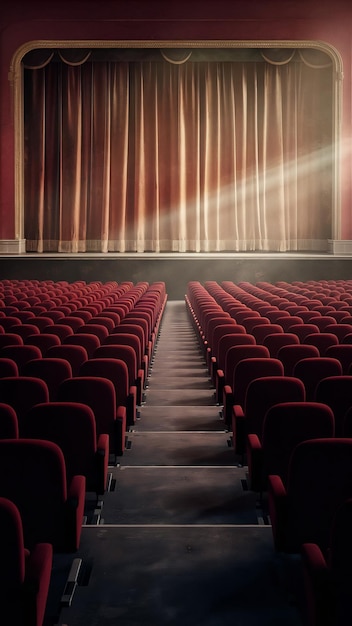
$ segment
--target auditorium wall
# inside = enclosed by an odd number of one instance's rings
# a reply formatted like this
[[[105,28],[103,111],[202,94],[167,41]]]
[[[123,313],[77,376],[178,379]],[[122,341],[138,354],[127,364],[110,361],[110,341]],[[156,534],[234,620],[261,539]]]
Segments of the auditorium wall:
[[[30,42],[50,43],[75,41],[100,43],[117,41],[176,42],[232,41],[241,42],[291,42],[314,41],[323,42],[337,51],[342,63],[343,75],[335,75],[335,81],[342,81],[341,118],[341,162],[339,186],[341,212],[339,219],[338,239],[342,242],[340,251],[348,253],[335,258],[331,255],[324,259],[264,258],[260,260],[246,256],[220,259],[167,259],[138,258],[132,259],[106,258],[47,260],[40,265],[40,259],[22,259],[24,255],[0,255],[0,277],[10,274],[27,273],[55,274],[58,270],[67,277],[86,274],[88,278],[96,278],[104,265],[106,277],[113,278],[117,268],[121,278],[142,277],[144,271],[156,279],[172,275],[170,282],[178,282],[182,275],[182,287],[176,290],[178,297],[187,278],[196,278],[198,270],[204,277],[210,270],[215,278],[231,279],[231,275],[246,280],[264,279],[284,273],[287,277],[302,279],[303,263],[307,278],[322,277],[323,272],[342,278],[349,273],[349,243],[352,239],[351,201],[352,197],[351,119],[352,115],[351,64],[352,38],[352,6],[349,0],[295,0],[232,0],[179,0],[175,2],[135,0],[101,0],[96,1],[64,0],[47,2],[19,0],[4,0],[0,13],[0,240],[8,243],[8,252],[12,252],[12,245],[18,238],[18,216],[15,212],[17,194],[15,172],[16,142],[13,61],[17,51]]]

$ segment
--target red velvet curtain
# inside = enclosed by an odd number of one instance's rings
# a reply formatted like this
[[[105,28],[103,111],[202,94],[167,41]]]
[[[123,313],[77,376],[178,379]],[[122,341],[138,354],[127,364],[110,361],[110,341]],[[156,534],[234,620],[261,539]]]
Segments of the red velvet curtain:
[[[269,62],[200,62],[170,63],[165,60],[129,62],[85,62],[78,65],[51,61],[40,69],[25,69],[25,235],[28,251],[92,252],[182,252],[324,250],[331,235],[332,188],[332,70],[309,65],[296,54],[294,61],[281,64]]]

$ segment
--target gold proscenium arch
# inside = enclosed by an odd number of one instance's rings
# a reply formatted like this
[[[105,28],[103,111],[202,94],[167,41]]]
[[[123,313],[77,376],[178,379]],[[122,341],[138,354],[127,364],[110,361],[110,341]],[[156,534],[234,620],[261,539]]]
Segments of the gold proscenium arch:
[[[332,212],[332,239],[340,239],[341,227],[340,163],[341,157],[341,112],[343,71],[342,58],[336,48],[324,42],[318,41],[297,41],[291,40],[279,41],[275,40],[255,41],[248,40],[238,41],[227,40],[167,41],[119,40],[115,41],[89,40],[80,41],[70,40],[53,41],[49,40],[29,41],[20,47],[13,56],[9,71],[9,79],[13,89],[14,114],[15,172],[15,238],[21,241],[24,237],[24,111],[23,70],[22,59],[29,52],[35,49],[90,48],[94,49],[105,48],[151,48],[165,50],[169,48],[189,50],[199,48],[269,49],[273,48],[292,49],[312,49],[322,51],[330,57],[333,69],[332,94],[333,109],[332,114],[333,141]]]

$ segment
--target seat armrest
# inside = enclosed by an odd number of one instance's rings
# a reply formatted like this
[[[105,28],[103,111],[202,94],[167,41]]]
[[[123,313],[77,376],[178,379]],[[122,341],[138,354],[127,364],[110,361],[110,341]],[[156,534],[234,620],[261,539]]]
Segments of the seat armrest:
[[[250,484],[250,489],[257,492],[261,492],[266,489],[266,485],[263,480],[263,452],[261,443],[258,436],[255,434],[249,434],[247,437],[247,441],[246,445],[247,455],[248,472]]]
[[[67,551],[77,551],[79,547],[81,533],[83,520],[85,502],[86,488],[86,478],[82,475],[75,475],[72,479],[68,487],[67,507],[67,534],[66,532],[68,546]]]
[[[235,449],[236,454],[244,455],[246,450],[245,425],[245,416],[244,411],[241,405],[232,405],[231,417],[232,439],[234,451]]]
[[[98,438],[97,447],[97,453],[96,457],[97,461],[97,488],[96,490],[98,494],[104,494],[106,489],[107,481],[108,468],[109,456],[109,434],[100,434]]]
[[[131,425],[135,424],[136,419],[137,415],[137,385],[130,385],[129,390],[127,401],[127,426],[131,426]]]
[[[234,401],[233,391],[231,385],[225,384],[223,388],[222,397],[223,409],[223,413],[224,421],[229,428],[231,425],[232,408]]]
[[[304,543],[301,548],[301,559],[303,574],[303,588],[304,598],[303,609],[308,624],[314,623],[319,624],[329,624],[334,622],[333,618],[335,611],[332,589],[332,577],[325,558],[319,546],[313,543]]]
[[[273,535],[274,544],[277,551],[285,551],[285,541],[287,521],[287,493],[281,477],[278,475],[269,475],[268,480],[268,506]]]
[[[40,543],[35,545],[26,559],[25,588],[26,606],[30,607],[30,612],[32,615],[32,607],[34,607],[36,619],[34,623],[43,624],[51,577],[53,561],[53,548],[51,544],[47,543]]]
[[[215,387],[216,385],[216,376],[217,364],[217,360],[215,356],[211,356],[210,363],[210,374],[213,386]]]
[[[223,388],[225,383],[225,375],[223,370],[221,369],[217,369],[216,372],[215,386],[216,388],[216,401],[219,405],[221,403],[222,399]]]
[[[114,452],[117,456],[121,456],[123,454],[125,447],[126,430],[127,418],[127,411],[125,405],[119,405],[117,408],[115,425],[114,440],[114,444],[113,446]]]
[[[143,391],[145,384],[145,374],[143,368],[139,368],[137,372],[137,379],[136,383],[137,389],[137,403],[140,407],[143,401]]]

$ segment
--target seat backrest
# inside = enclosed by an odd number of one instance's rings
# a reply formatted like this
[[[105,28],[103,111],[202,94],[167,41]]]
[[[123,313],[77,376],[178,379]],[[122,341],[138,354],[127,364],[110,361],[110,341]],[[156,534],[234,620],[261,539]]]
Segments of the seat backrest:
[[[295,447],[302,441],[315,438],[334,437],[335,432],[334,423],[334,417],[332,409],[325,404],[305,401],[307,402],[286,402],[275,404],[268,409],[264,419],[261,437],[263,465],[263,483],[270,474],[278,474],[286,485],[290,457]]]
[[[65,358],[47,357],[39,359],[34,359],[28,362],[24,367],[22,371],[24,376],[39,378],[46,383],[49,393],[49,400],[54,402],[57,398],[57,393],[60,383],[67,378],[72,378],[72,369],[70,363]]]
[[[66,471],[64,457],[58,445],[48,441],[21,439],[14,439],[0,440],[0,488],[2,496],[11,499],[18,508],[22,519],[25,546],[30,550],[36,544],[42,542],[52,543],[54,550],[67,548],[66,536],[67,528],[66,518],[67,488]]]
[[[43,332],[56,335],[60,338],[61,342],[66,337],[73,334],[74,332],[72,328],[60,320],[56,323],[49,325],[43,329]],[[77,329],[77,333],[78,331],[80,329]]]
[[[339,375],[337,376],[331,376],[323,379],[318,383],[315,396],[316,401],[324,403],[331,407],[333,411],[335,419],[335,433],[339,438],[343,433],[343,425],[345,414],[352,404],[352,375]]]
[[[15,317],[15,313],[14,315],[7,315],[6,317],[2,317],[1,320],[1,325],[5,331],[6,332],[14,332],[10,329],[21,324],[21,320],[19,318]]]
[[[319,327],[320,332],[325,332],[326,327],[332,324],[337,324],[337,320],[333,318],[335,317],[325,315],[325,316],[320,315],[322,316],[316,317],[313,321],[313,323]]]
[[[72,372],[72,376],[78,375],[81,364],[87,360],[88,360],[88,355],[86,350],[83,346],[79,345],[62,344],[58,346],[54,346],[48,349],[45,356],[45,361],[47,358],[64,359],[70,364]]]
[[[352,364],[352,345],[344,344],[338,344],[334,345],[328,347],[325,353],[325,356],[337,359],[341,362],[342,370],[343,374],[350,374],[350,368]]]
[[[0,355],[0,378],[11,376],[16,376],[19,374],[18,369],[18,367],[16,363],[13,359],[7,358],[2,358]],[[1,352],[0,350],[0,354],[1,356]]]
[[[317,347],[312,345],[300,344],[296,345],[292,344],[281,347],[278,352],[277,356],[282,362],[284,366],[285,375],[292,376],[293,372],[295,366],[298,361],[304,358],[313,357],[317,357],[320,355],[319,351]]]
[[[49,401],[49,393],[47,385],[43,380],[36,377],[22,376],[17,376],[13,377],[5,377],[0,380],[0,395],[1,401],[13,407],[16,412],[18,420],[20,435],[22,421],[29,410],[33,405],[41,402],[45,402]]]
[[[287,512],[285,528],[283,530],[287,551],[298,552],[303,543],[310,542],[316,543],[325,553],[329,544],[330,534],[334,515],[338,507],[346,500],[352,497],[352,439],[334,437],[336,438],[321,438],[304,441],[294,448],[289,465],[287,484]]]
[[[270,357],[250,357],[239,361],[234,370],[233,375],[232,387],[233,397],[233,404],[238,404],[244,407],[247,390],[248,386],[253,379],[270,376],[284,376],[284,369],[280,360]]]
[[[251,332],[255,338],[258,345],[263,345],[265,339],[268,335],[275,334],[283,334],[284,331],[281,325],[272,323],[262,325],[258,326],[254,326]]]
[[[280,324],[285,332],[290,332],[290,327],[294,325],[302,324],[303,322],[302,318],[299,316],[289,315],[288,317],[286,316],[282,317],[278,317],[275,323]]]
[[[320,356],[326,356],[326,352],[329,347],[334,345],[338,345],[339,341],[335,334],[323,331],[321,332],[308,334],[304,339],[304,344],[316,346],[318,348]]]
[[[83,363],[80,369],[79,376],[94,376],[106,378],[114,384],[115,389],[117,406],[122,405],[126,406],[128,400],[129,388],[129,382],[128,369],[126,364],[124,361],[112,358],[92,358]]]
[[[139,368],[142,366],[142,360],[141,345],[140,340],[138,336],[131,333],[121,333],[117,334],[110,334],[104,341],[102,345],[104,346],[115,345],[125,345],[130,346],[135,350],[137,360],[137,364]]]
[[[76,333],[73,335],[71,335],[63,339],[62,345],[73,345],[82,346],[87,351],[88,358],[92,357],[94,352],[101,344],[99,337],[97,335],[90,333]]]
[[[42,357],[42,355],[39,347],[30,345],[10,345],[3,348],[2,347],[1,354],[2,357],[9,358],[16,362],[18,369],[19,374],[22,374],[22,369],[27,362],[33,359],[38,359]]]
[[[244,318],[241,323],[246,329],[247,334],[248,333],[252,333],[253,328],[257,326],[268,324],[270,324],[270,319],[264,316],[255,317],[249,316],[251,317]]]
[[[23,340],[29,335],[35,334],[39,334],[40,330],[36,325],[28,323],[20,323],[20,324],[12,326],[11,328],[11,332],[17,334],[21,336]]]
[[[101,344],[108,335],[110,331],[104,325],[100,324],[93,324],[90,319],[89,321],[81,326],[77,329],[76,334],[94,334],[99,340]]]
[[[24,342],[23,338],[19,335],[15,333],[9,332],[6,331],[5,333],[0,335],[0,349],[2,350],[4,347],[14,345],[22,345],[25,343]]]
[[[348,594],[349,593],[351,581],[352,540],[351,527],[352,529],[352,498],[348,498],[341,503],[337,508],[334,515],[330,535],[328,558],[328,564],[332,571],[336,583],[342,583],[349,586]]]
[[[92,358],[108,358],[119,359],[125,362],[127,366],[129,377],[129,384],[135,384],[137,379],[137,360],[135,351],[133,347],[129,345],[120,345],[113,344],[109,345],[105,345],[98,347],[94,354]]]
[[[262,430],[265,416],[267,412],[273,405],[284,402],[301,402],[306,401],[304,383],[299,378],[280,375],[282,376],[269,376],[258,378],[250,382],[248,386],[245,400],[244,409],[246,424],[246,432],[256,434],[260,438],[262,434]]]
[[[123,333],[134,334],[138,336],[140,340],[141,345],[142,355],[146,355],[146,346],[145,335],[142,327],[137,324],[134,324],[131,320],[130,323],[126,323],[126,318],[124,318],[119,326],[115,327],[111,332],[111,336],[112,335]]]
[[[60,345],[61,341],[57,335],[46,333],[39,333],[41,334],[30,335],[24,339],[24,343],[27,345],[33,345],[39,347],[43,357],[44,357],[48,349],[53,346]]]
[[[85,323],[83,319],[82,318],[78,316],[74,316],[75,311],[73,314],[67,315],[57,322],[59,324],[63,324],[67,326],[70,326],[74,332],[82,325]]]
[[[109,434],[110,449],[114,453],[114,446],[116,422],[116,394],[114,385],[112,381],[108,379],[95,376],[78,376],[70,379],[67,379],[60,384],[58,392],[58,401],[63,402],[77,402],[86,404],[91,407],[94,413],[96,424],[97,437],[103,433]]]
[[[263,339],[262,344],[268,348],[270,353],[270,357],[276,358],[278,354],[279,349],[283,346],[288,345],[299,345],[299,339],[296,334],[287,332],[283,332],[281,333],[275,333],[266,335]]]
[[[25,418],[22,431],[24,436],[31,439],[43,439],[56,443],[63,452],[66,468],[67,481],[71,481],[75,475],[85,475],[87,480],[87,488],[92,474],[92,470],[95,463],[95,455],[97,447],[96,426],[93,410],[87,405],[83,403],[64,401],[49,402],[37,404],[30,409]]]
[[[105,327],[108,331],[110,333],[113,328],[115,327],[115,323],[114,322],[111,318],[107,317],[105,317],[102,313],[92,317],[91,319],[86,322],[86,325],[101,325]]]
[[[319,382],[324,378],[331,376],[337,376],[342,375],[342,367],[340,361],[331,357],[312,357],[300,360],[295,366],[293,371],[293,375],[300,379],[304,384],[306,392],[306,400],[313,401],[316,399],[316,389]]]
[[[0,439],[10,438],[14,438],[14,439],[19,437],[19,431],[17,415],[15,409],[10,405],[4,402],[0,402]]]
[[[343,340],[346,335],[352,333],[352,325],[344,322],[345,323],[337,323],[329,325],[325,328],[325,332],[327,332],[335,334],[339,341],[339,342]]]
[[[4,588],[7,593],[18,593],[19,587],[24,583],[25,577],[25,555],[22,522],[19,511],[16,505],[9,498],[0,497],[0,525],[1,529],[0,538],[0,548],[2,565],[0,569],[0,576],[1,596]],[[16,606],[12,608],[16,611]]]
[[[302,343],[308,334],[316,333],[320,332],[318,326],[317,326],[313,323],[300,323],[298,324],[294,324],[287,329],[289,332],[297,334],[297,335]]]
[[[219,341],[218,350],[218,361],[217,365],[218,369],[226,370],[226,356],[229,349],[235,346],[242,345],[256,345],[255,338],[250,334],[235,333],[231,333],[222,336]]]
[[[233,375],[236,367],[239,362],[244,359],[253,358],[269,358],[270,356],[269,350],[265,346],[257,345],[238,345],[230,347],[226,353],[224,375],[225,373],[225,383],[232,385],[233,381]]]

